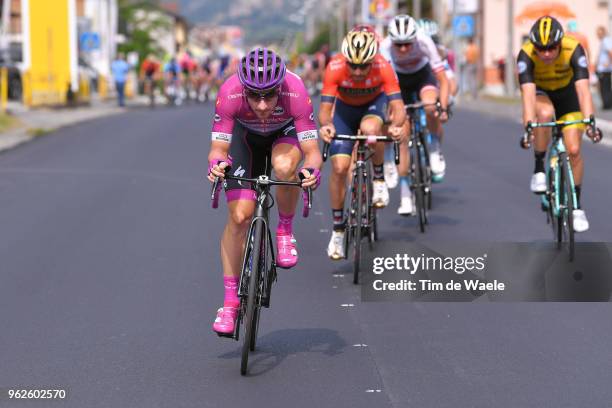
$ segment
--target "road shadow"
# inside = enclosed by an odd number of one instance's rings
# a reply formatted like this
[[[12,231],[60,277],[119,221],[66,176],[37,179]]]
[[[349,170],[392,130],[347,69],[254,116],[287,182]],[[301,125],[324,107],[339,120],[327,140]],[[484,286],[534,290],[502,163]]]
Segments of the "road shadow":
[[[267,334],[257,339],[257,344],[256,351],[249,354],[249,376],[255,376],[262,375],[270,371],[279,365],[286,358],[292,355],[300,353],[321,353],[327,356],[334,356],[342,353],[347,344],[345,340],[339,336],[337,331],[329,329],[313,328],[307,328],[303,329],[290,329],[278,330]],[[229,359],[241,358],[242,345],[242,340],[239,346],[233,351],[222,354],[218,358]]]

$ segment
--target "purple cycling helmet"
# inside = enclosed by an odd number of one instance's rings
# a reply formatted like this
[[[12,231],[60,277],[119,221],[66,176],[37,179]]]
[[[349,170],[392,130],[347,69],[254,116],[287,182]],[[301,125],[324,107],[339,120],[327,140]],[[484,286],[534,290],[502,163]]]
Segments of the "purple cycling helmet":
[[[238,76],[240,81],[243,86],[250,90],[258,92],[264,92],[276,88],[283,82],[286,71],[286,66],[282,58],[272,51],[266,48],[259,48],[253,50],[241,59],[238,69]]]

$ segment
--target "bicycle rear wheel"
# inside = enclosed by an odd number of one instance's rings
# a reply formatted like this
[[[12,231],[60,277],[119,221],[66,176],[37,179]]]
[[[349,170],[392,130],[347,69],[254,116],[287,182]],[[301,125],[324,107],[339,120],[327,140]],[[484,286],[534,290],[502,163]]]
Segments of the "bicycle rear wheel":
[[[353,230],[353,274],[354,272],[353,281],[354,285],[359,283],[359,276],[361,251],[362,229],[362,222],[364,199],[364,182],[363,171],[359,168],[355,170],[356,177],[354,183],[356,190],[356,199],[353,203],[357,205],[354,212],[356,218]]]
[[[247,299],[246,301],[245,330],[243,342],[241,364],[241,374],[246,376],[248,364],[249,351],[254,350],[259,310],[259,306],[257,302],[260,285],[260,260],[262,248],[262,243],[265,238],[264,235],[265,227],[262,220],[256,219],[254,227],[252,229],[252,240],[250,236],[247,242],[252,242],[252,247],[250,252],[251,260],[246,263],[246,268],[250,268]]]

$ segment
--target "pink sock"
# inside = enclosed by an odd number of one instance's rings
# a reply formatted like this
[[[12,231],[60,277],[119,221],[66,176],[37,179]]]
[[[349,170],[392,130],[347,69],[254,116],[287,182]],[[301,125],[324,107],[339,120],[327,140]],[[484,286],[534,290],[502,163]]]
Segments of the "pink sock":
[[[231,307],[235,308],[239,307],[240,303],[238,296],[238,291],[239,277],[228,277],[224,276],[224,307]]]
[[[292,234],[292,221],[294,217],[294,214],[284,214],[279,212],[279,221],[277,229],[277,234],[289,235]]]

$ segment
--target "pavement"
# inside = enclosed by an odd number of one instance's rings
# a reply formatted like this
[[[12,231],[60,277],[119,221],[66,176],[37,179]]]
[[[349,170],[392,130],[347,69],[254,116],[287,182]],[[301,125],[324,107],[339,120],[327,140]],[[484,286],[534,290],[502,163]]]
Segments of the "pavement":
[[[0,152],[11,149],[25,143],[33,140],[37,137],[50,133],[63,127],[97,118],[124,113],[133,108],[146,106],[148,98],[139,96],[128,100],[126,107],[119,107],[115,100],[102,101],[95,99],[89,105],[76,107],[48,108],[28,108],[19,103],[9,102],[7,110],[8,114],[18,119],[19,125],[7,131],[0,133]]]

